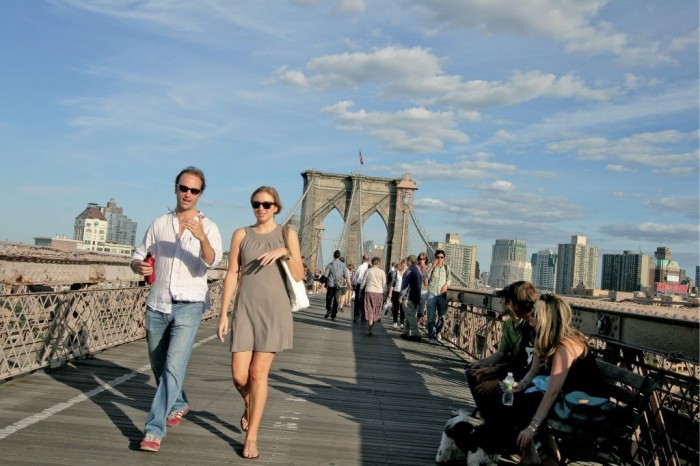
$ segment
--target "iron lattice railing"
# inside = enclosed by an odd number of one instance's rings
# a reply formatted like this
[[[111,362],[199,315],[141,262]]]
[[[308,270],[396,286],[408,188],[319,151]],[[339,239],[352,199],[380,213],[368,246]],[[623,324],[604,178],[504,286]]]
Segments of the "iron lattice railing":
[[[591,344],[602,359],[643,375],[651,374],[658,385],[643,423],[633,440],[638,446],[634,465],[697,465],[700,452],[698,437],[700,422],[700,410],[698,396],[700,368],[697,364],[676,361],[666,355],[649,353],[604,341],[589,335]],[[490,310],[474,306],[465,306],[460,303],[450,303],[441,337],[474,359],[481,359],[496,351],[501,336],[501,316]]]
[[[64,364],[69,360],[145,337],[145,302],[149,287],[127,287],[112,289],[96,289],[73,291],[8,294],[0,295],[0,381],[42,368]],[[203,314],[203,320],[218,315],[223,286],[223,281],[210,282],[211,308]]]

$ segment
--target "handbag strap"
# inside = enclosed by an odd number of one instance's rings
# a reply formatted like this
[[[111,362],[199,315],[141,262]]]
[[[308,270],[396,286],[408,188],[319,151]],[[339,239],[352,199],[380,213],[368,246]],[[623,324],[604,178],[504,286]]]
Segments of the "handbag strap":
[[[289,250],[288,243],[288,236],[289,224],[285,224],[282,229],[282,234],[285,246],[287,249],[288,250]]]

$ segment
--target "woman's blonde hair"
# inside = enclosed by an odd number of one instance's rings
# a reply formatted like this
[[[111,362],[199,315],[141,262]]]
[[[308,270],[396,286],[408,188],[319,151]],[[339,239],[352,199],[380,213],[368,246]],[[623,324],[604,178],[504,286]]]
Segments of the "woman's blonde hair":
[[[560,344],[570,346],[578,343],[584,346],[584,357],[588,350],[586,337],[571,325],[572,319],[572,310],[568,303],[557,296],[549,294],[544,294],[535,302],[533,311],[537,320],[536,330],[537,334],[535,341],[535,352],[542,362],[548,362]]]

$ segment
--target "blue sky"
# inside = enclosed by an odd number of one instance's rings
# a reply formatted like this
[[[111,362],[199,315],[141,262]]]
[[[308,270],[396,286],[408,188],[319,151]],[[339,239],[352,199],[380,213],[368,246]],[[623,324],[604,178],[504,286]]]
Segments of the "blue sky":
[[[182,167],[195,164],[206,172],[209,184],[199,207],[220,226],[226,245],[234,229],[254,221],[247,200],[251,191],[262,184],[276,186],[289,208],[302,196],[302,171],[307,170],[400,178],[407,171],[418,184],[415,212],[432,240],[442,240],[447,232],[459,233],[464,244],[476,245],[482,269],[487,271],[494,239],[525,239],[530,253],[569,242],[571,235],[584,235],[605,254],[637,249],[652,255],[657,246],[667,246],[692,277],[699,260],[699,150],[698,1],[513,0],[340,0],[253,1],[205,0],[55,0],[3,2],[0,18],[0,150],[6,199],[1,208],[0,239],[32,243],[35,236],[72,235],[73,220],[90,201],[104,205],[112,197],[139,226],[139,239],[150,221],[174,205],[173,178]],[[385,235],[380,219],[371,218],[364,236],[382,243]],[[338,213],[328,219],[327,241],[340,233]],[[366,165],[358,165],[358,150],[362,151]]]

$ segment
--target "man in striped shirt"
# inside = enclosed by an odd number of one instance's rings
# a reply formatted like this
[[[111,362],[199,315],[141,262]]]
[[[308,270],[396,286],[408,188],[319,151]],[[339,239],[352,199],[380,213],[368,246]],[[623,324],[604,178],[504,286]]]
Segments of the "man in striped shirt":
[[[223,255],[221,238],[217,225],[195,208],[205,188],[205,177],[201,170],[191,166],[182,170],[175,178],[176,209],[158,218],[149,226],[142,243],[132,255],[131,269],[145,277],[156,274],[146,301],[146,317],[145,324],[150,363],[158,385],[145,426],[145,435],[139,447],[144,451],[159,451],[161,441],[166,433],[166,428],[179,426],[182,418],[189,410],[188,400],[182,388],[186,370],[202,315],[210,303],[207,281],[207,270],[217,267]],[[149,252],[155,259],[155,265],[151,266],[144,260]]]

